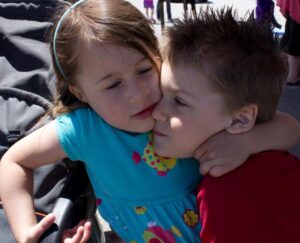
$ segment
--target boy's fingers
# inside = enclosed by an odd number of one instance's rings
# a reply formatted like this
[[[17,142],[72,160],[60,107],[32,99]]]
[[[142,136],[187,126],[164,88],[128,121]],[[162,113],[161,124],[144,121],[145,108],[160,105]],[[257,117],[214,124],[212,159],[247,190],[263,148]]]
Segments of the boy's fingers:
[[[52,214],[48,214],[35,226],[33,230],[34,238],[39,238],[46,230],[50,228],[50,226],[54,223],[55,219],[55,216]]]

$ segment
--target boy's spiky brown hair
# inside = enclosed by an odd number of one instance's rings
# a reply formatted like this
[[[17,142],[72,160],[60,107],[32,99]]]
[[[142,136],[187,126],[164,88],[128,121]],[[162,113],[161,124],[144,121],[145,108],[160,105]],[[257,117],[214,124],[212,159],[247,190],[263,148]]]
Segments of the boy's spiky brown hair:
[[[178,65],[189,65],[197,69],[206,76],[213,88],[225,97],[229,111],[233,112],[237,111],[244,106],[251,104],[256,104],[258,108],[257,122],[263,122],[272,119],[276,111],[278,102],[282,91],[283,84],[286,78],[287,72],[287,68],[286,63],[279,49],[277,38],[273,35],[272,31],[268,25],[260,25],[256,22],[252,13],[247,18],[243,19],[238,18],[235,12],[232,8],[225,8],[218,10],[208,8],[201,11],[196,18],[191,18],[176,21],[173,27],[168,28],[164,34],[164,42],[162,48],[162,52],[163,60],[169,62],[174,69]]]

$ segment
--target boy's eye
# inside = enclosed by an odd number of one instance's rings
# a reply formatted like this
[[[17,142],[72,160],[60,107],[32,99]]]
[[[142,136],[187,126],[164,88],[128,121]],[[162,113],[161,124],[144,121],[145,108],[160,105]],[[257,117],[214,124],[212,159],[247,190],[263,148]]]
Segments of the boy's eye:
[[[138,70],[138,74],[141,75],[147,73],[152,70],[152,67],[149,67],[145,68]]]
[[[182,106],[187,106],[187,104],[181,99],[177,97],[175,97],[174,100],[177,105]]]
[[[111,85],[106,88],[108,90],[113,89],[117,87],[121,84],[121,81],[117,81],[115,82]]]

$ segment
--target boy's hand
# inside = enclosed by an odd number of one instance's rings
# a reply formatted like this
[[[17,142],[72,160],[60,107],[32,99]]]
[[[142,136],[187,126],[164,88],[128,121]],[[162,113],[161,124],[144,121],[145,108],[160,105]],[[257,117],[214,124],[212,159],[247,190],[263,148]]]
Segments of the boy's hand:
[[[249,156],[251,152],[247,150],[248,148],[245,140],[243,134],[233,135],[223,131],[213,136],[207,140],[195,151],[194,156],[196,159],[200,161],[200,172],[202,175],[209,174],[214,177],[218,177],[235,169],[241,165]]]
[[[62,239],[62,243],[83,243],[87,242],[91,235],[92,231],[91,222],[87,220],[81,220],[76,226],[71,229],[67,230],[64,231]]]

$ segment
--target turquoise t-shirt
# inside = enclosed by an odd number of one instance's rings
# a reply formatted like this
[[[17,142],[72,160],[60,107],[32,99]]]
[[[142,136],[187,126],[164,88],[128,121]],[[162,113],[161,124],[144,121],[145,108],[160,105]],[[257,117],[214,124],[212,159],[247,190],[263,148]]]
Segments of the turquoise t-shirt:
[[[130,243],[139,242],[155,242],[180,242],[200,242],[199,235],[201,226],[196,208],[195,188],[201,179],[199,172],[199,162],[193,159],[177,159],[161,157],[155,154],[153,150],[151,133],[140,134],[127,132],[114,128],[109,125],[90,108],[80,108],[70,113],[59,116],[56,121],[57,134],[62,147],[70,159],[83,161],[97,197],[98,209],[101,215],[117,233],[121,238]]]

